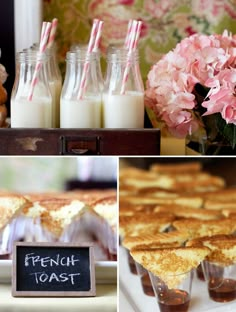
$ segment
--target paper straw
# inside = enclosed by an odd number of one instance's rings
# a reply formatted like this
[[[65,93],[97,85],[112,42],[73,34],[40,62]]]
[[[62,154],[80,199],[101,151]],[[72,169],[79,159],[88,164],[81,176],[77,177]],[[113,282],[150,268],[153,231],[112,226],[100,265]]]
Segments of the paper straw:
[[[133,21],[132,26],[130,37],[130,39],[128,55],[126,64],[122,81],[121,89],[121,93],[122,95],[125,94],[125,86],[127,82],[129,74],[129,72],[131,64],[131,58],[132,54],[135,50],[137,47],[138,40],[139,36],[137,32],[141,30],[141,28],[142,22]],[[141,24],[141,25],[139,24],[140,22]],[[137,41],[136,39],[137,37]]]
[[[47,22],[46,28],[44,33],[43,36],[42,40],[40,40],[39,51],[39,52],[44,53],[47,47],[48,39],[50,34],[51,28],[51,23],[49,22]]]
[[[47,22],[43,22],[41,31],[41,35],[40,42],[42,41],[46,28],[47,24]]]
[[[42,26],[42,33],[39,47],[39,51],[40,53],[44,53],[47,47],[47,44],[51,28],[51,23],[46,23],[46,27]],[[38,79],[38,74],[42,66],[42,62],[40,60],[36,62],[35,71],[34,69],[33,77],[31,82],[30,91],[27,99],[30,101],[32,101],[34,89],[37,83]]]
[[[138,23],[137,31],[135,39],[134,49],[136,50],[138,45],[138,42],[140,37],[142,25],[143,24],[140,20]],[[139,70],[139,65],[136,61],[134,65],[135,70],[135,74],[138,74]]]
[[[93,49],[96,37],[96,35],[98,27],[99,20],[97,19],[96,18],[93,22],[93,24],[89,41],[88,48],[87,50],[85,63],[83,69],[80,86],[79,88],[78,99],[81,100],[83,96],[86,86],[88,72],[89,68],[89,63],[90,65],[89,59]]]
[[[127,31],[126,37],[125,40],[124,46],[127,50],[129,48],[130,38],[131,31],[133,22],[132,20],[129,20]]]
[[[131,54],[134,49],[134,47],[136,35],[138,24],[138,22],[137,21],[133,21],[131,32],[130,38],[129,49],[129,55]]]
[[[96,37],[97,29],[99,22],[99,20],[98,19],[94,19],[92,28],[89,41],[87,52],[87,54],[90,54],[92,52],[94,45],[94,44]]]
[[[55,40],[56,33],[58,24],[58,19],[55,18],[52,20],[52,24],[50,33],[48,41],[48,43],[47,47],[50,48],[51,48]]]
[[[96,52],[98,49],[101,37],[103,24],[104,23],[103,21],[99,21],[98,23],[96,36],[94,45],[93,50],[93,52]]]
[[[142,22],[140,21],[138,21],[137,29],[134,43],[134,48],[132,49],[136,50],[140,36],[141,32]]]

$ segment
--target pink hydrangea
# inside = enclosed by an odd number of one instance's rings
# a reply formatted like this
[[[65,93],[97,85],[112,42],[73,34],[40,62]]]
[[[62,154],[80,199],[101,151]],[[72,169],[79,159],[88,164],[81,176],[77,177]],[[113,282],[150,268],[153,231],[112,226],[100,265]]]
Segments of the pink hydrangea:
[[[177,137],[183,137],[196,131],[202,123],[198,109],[200,104],[208,111],[203,115],[208,115],[216,113],[221,113],[222,118],[228,123],[232,123],[236,124],[236,37],[226,31],[221,35],[210,35],[196,34],[184,39],[171,51],[162,57],[151,69],[147,78],[145,104],[153,110],[156,115],[158,120],[164,121],[169,131]],[[194,88],[197,83],[210,89],[203,103],[198,103],[194,92]]]
[[[207,112],[203,115],[209,115],[215,113],[220,113],[227,123],[231,123],[236,124],[236,117],[232,115],[234,115],[232,110],[235,109],[236,111],[236,68],[225,68],[214,77],[206,81],[206,86],[209,86],[211,88],[208,94],[209,100],[204,101],[201,105],[207,109]]]

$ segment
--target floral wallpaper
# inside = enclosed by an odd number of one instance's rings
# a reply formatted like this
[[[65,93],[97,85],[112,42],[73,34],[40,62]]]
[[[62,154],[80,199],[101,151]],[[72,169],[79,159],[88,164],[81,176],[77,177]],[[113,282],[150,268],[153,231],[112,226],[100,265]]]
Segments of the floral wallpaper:
[[[234,33],[236,32],[236,0],[127,0],[44,0],[44,19],[47,20],[57,17],[59,21],[59,25],[57,34],[58,56],[61,68],[64,74],[65,66],[65,56],[70,46],[74,43],[87,43],[89,38],[93,18],[101,18],[104,22],[101,44],[102,58],[102,67],[104,72],[106,67],[105,58],[106,50],[109,44],[123,44],[126,32],[129,19],[135,19],[142,20],[143,24],[139,46],[141,60],[140,65],[143,78],[145,80],[152,64],[159,60],[162,55],[170,50],[183,38],[195,33],[203,33],[207,34],[216,33],[222,33],[225,28]]]

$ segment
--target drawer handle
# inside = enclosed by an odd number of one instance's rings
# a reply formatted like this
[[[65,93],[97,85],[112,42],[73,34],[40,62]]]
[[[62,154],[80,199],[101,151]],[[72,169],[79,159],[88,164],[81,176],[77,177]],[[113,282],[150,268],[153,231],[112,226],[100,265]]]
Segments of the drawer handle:
[[[100,154],[100,137],[98,136],[92,137],[79,135],[76,135],[72,136],[61,136],[60,139],[60,154],[65,155],[71,155],[69,154],[76,155],[95,155]]]
[[[71,149],[71,151],[73,154],[80,155],[86,154],[89,150],[87,149]]]

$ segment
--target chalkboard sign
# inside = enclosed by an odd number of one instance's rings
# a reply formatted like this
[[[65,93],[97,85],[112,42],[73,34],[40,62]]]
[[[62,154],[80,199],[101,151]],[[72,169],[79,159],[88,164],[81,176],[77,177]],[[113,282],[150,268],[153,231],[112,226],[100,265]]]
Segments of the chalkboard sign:
[[[92,245],[85,245],[81,244],[78,246],[67,244],[53,243],[53,245],[48,243],[26,243],[18,242],[14,244],[13,261],[12,288],[12,296],[43,296],[47,297],[52,296],[96,296],[95,279],[95,272],[93,254],[93,249]]]

